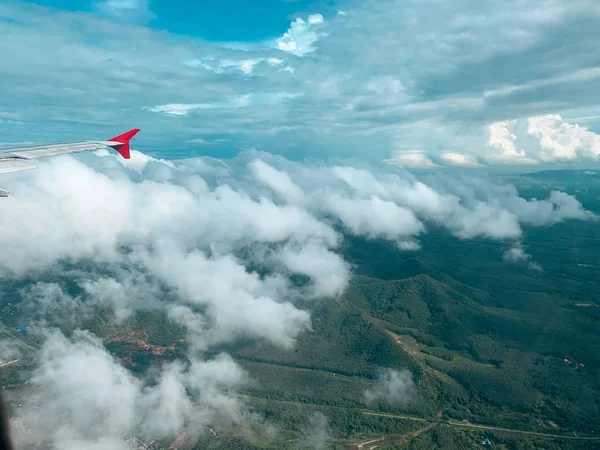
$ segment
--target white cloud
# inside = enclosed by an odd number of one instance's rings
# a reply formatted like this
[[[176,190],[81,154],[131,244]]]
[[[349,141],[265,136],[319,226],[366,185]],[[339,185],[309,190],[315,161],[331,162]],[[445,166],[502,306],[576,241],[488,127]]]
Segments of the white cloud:
[[[328,418],[322,413],[318,411],[310,415],[308,423],[302,431],[303,439],[303,445],[308,446],[308,448],[316,450],[322,450],[327,448],[332,439]]]
[[[510,249],[506,251],[504,255],[504,259],[511,262],[520,262],[529,260],[532,256],[530,254],[526,253],[521,244],[522,243],[517,243],[510,248]]]
[[[416,251],[421,249],[421,245],[417,241],[411,240],[406,240],[402,241],[398,241],[396,244],[399,249],[405,251]]]
[[[61,157],[41,162],[39,170],[6,177],[16,196],[3,201],[4,213],[0,219],[0,243],[3,249],[3,270],[19,273],[50,267],[62,258],[114,262],[122,260],[118,248],[123,245],[156,248],[166,238],[178,244],[164,251],[185,267],[197,265],[211,271],[217,268],[243,270],[239,262],[216,255],[257,244],[291,244],[297,259],[293,264],[288,253],[289,268],[308,274],[308,255],[322,257],[341,282],[331,283],[335,292],[343,288],[345,276],[341,259],[333,257],[341,237],[322,219],[324,213],[340,219],[350,232],[370,238],[389,239],[403,248],[415,248],[414,237],[426,231],[423,222],[431,221],[446,227],[464,239],[481,236],[499,239],[520,237],[520,223],[543,226],[570,219],[588,220],[594,217],[571,195],[553,191],[546,200],[524,200],[513,187],[497,186],[483,180],[462,181],[448,180],[447,185],[434,186],[386,172],[380,173],[349,167],[315,167],[287,162],[289,169],[284,171],[254,157],[240,167],[249,169],[252,178],[239,177],[229,165],[213,165],[209,159],[170,163],[152,160],[132,171],[111,158],[90,156],[89,161],[97,170],[71,157]],[[112,276],[86,285],[89,292],[98,297],[108,291],[114,299],[133,298],[132,292],[141,289],[135,277]],[[47,285],[35,297],[56,299],[50,304],[72,301],[57,286]],[[255,179],[289,204],[278,204],[247,183]],[[156,260],[158,254],[141,252],[143,260],[154,267],[163,267]],[[279,298],[275,291],[247,291],[250,296]],[[314,283],[324,285],[314,270]],[[193,251],[200,248],[216,256]],[[130,304],[122,305],[124,317]],[[437,176],[435,181],[440,184],[445,178]]]
[[[301,95],[300,93],[277,92],[266,92],[262,93],[251,93],[230,97],[223,101],[208,103],[178,104],[170,104],[158,105],[150,107],[144,107],[145,110],[157,113],[163,113],[172,116],[186,116],[191,112],[198,110],[222,110],[242,108],[254,106],[276,105],[288,99],[292,99]]]
[[[593,213],[584,209],[582,205],[577,199],[570,195],[559,191],[551,191],[547,199],[543,200],[532,199],[526,200],[520,197],[512,190],[515,188],[510,188],[509,195],[499,196],[497,201],[505,208],[510,211],[517,217],[520,222],[535,226],[545,226],[571,219],[575,219],[586,220],[595,218]]]
[[[597,161],[600,154],[600,136],[584,127],[564,121],[560,115],[556,114],[531,117],[525,119],[519,119],[508,122],[499,122],[491,124],[488,129],[489,133],[488,145],[501,151],[500,154],[493,154],[482,155],[490,162],[496,162],[518,164],[553,163]]]
[[[324,22],[324,19],[322,15],[320,14],[313,14],[308,16],[308,23],[313,25],[316,24],[320,24]]]
[[[260,61],[248,59],[250,60],[245,60],[241,61],[240,65],[240,69],[241,69],[243,73],[250,74],[253,72],[254,66]]]
[[[373,195],[385,200],[391,201],[412,211],[422,220],[433,222],[447,228],[456,236],[467,239],[483,236],[495,239],[512,239],[520,236],[521,230],[520,223],[536,226],[544,226],[570,219],[588,220],[594,218],[593,214],[585,209],[574,197],[564,193],[550,193],[547,200],[527,199],[520,197],[516,187],[509,185],[497,185],[479,178],[462,178],[459,182],[455,176],[447,177],[437,174],[431,178],[435,181],[431,186],[415,180],[403,179],[395,175],[380,175],[376,177],[372,171],[347,167],[333,167],[334,176],[343,181],[362,199],[368,199]]]
[[[206,107],[206,104],[166,104],[162,105],[158,105],[148,108],[149,111],[154,112],[161,112],[173,116],[182,116],[187,115],[189,111]]]
[[[338,194],[328,194],[324,199],[324,208],[338,217],[351,232],[358,235],[364,235],[370,238],[385,238],[393,241],[420,234],[424,230],[424,226],[410,210],[399,206],[393,202],[383,200],[375,195],[367,199],[351,199]]]
[[[285,32],[283,36],[277,39],[276,45],[279,50],[291,53],[297,56],[303,56],[316,50],[314,44],[324,35],[318,31],[323,23],[323,16],[319,14],[313,14],[308,17],[308,22],[299,17],[291,24],[289,29]]]
[[[484,203],[478,203],[473,210],[463,211],[463,214],[455,215],[453,222],[448,225],[454,229],[457,236],[466,239],[482,236],[488,237],[494,239],[512,239],[520,237],[522,232],[517,217],[506,210],[497,208]]]
[[[147,384],[137,379],[104,350],[101,340],[87,332],[76,330],[71,340],[56,331],[49,334],[39,354],[38,365],[30,381],[30,391],[20,414],[11,424],[13,436],[17,443],[29,447],[48,442],[52,448],[76,449],[83,448],[106,448],[112,450],[130,448],[125,441],[125,437],[150,431],[155,437],[168,436],[179,431],[186,421],[192,420],[201,425],[217,418],[239,419],[242,412],[240,402],[225,391],[239,388],[247,382],[247,377],[243,370],[225,354],[209,361],[195,360],[185,366],[178,363],[169,364],[161,373],[157,384]]]
[[[508,85],[498,88],[484,91],[484,97],[487,98],[502,97],[517,93],[521,93],[525,91],[532,91],[538,88],[548,86],[566,84],[570,82],[583,82],[600,77],[600,69],[596,68],[586,68],[573,71],[553,77],[545,78],[527,82],[519,85]]]
[[[151,309],[160,303],[160,290],[157,283],[148,282],[142,273],[131,271],[122,274],[120,279],[106,277],[102,277],[92,280],[85,280],[81,282],[81,286],[86,293],[91,297],[94,304],[105,306],[110,306],[115,315],[116,321],[119,323],[131,317],[135,310],[146,309]]]
[[[509,131],[509,127],[517,122],[513,121],[511,122],[499,122],[491,124],[488,128],[489,134],[488,145],[500,151],[500,153],[491,153],[485,155],[488,161],[509,164],[535,164],[537,161],[531,158],[528,158],[523,150],[518,150],[516,146],[517,136]]]
[[[380,375],[376,383],[364,392],[367,405],[372,405],[381,402],[396,406],[405,406],[415,400],[416,392],[416,387],[412,379],[412,374],[406,370],[399,371],[394,369],[385,369]]]
[[[301,248],[290,245],[286,246],[279,252],[277,256],[291,272],[306,275],[314,280],[314,291],[313,295],[317,297],[332,297],[342,294],[349,282],[349,266],[337,254],[330,251],[315,243],[309,243]]]
[[[41,409],[22,415],[12,425],[14,439],[22,445],[51,440],[54,448],[66,448],[60,446],[70,443],[75,449],[82,445],[73,443],[88,440],[92,442],[102,439],[114,439],[115,441],[133,425],[136,419],[136,402],[140,387],[139,383],[126,369],[121,366],[103,349],[100,341],[88,333],[81,332],[76,334],[76,341],[71,342],[58,332],[50,335],[40,353],[40,367],[34,372],[31,382],[34,392],[29,401],[43,405]],[[71,394],[77,392],[76,397]]]
[[[266,163],[259,159],[255,159],[249,166],[255,178],[269,187],[277,194],[284,199],[292,203],[301,203],[304,198],[304,193],[300,187],[295,184],[287,173],[279,171]]]
[[[399,151],[394,154],[392,158],[384,160],[385,163],[398,166],[399,167],[421,169],[435,168],[437,166],[423,151],[416,150],[412,151]]]
[[[231,255],[209,258],[197,250],[187,254],[170,244],[163,243],[157,252],[141,256],[152,273],[159,279],[176,289],[181,301],[194,310],[205,310],[205,315],[212,325],[203,338],[207,345],[231,341],[244,336],[254,336],[266,339],[277,345],[288,348],[292,346],[297,335],[310,327],[310,316],[306,311],[300,310],[288,302],[278,302],[278,291],[282,286],[283,280],[277,277],[273,277],[262,280],[256,273],[249,273],[244,266]],[[190,277],[189,273],[194,273],[195,277]]]
[[[483,167],[483,165],[478,162],[476,158],[471,156],[453,152],[446,152],[441,155],[441,158],[446,162],[451,165],[463,167]]]
[[[127,168],[130,168],[136,171],[140,172],[147,168],[150,163],[158,163],[163,166],[168,166],[170,169],[175,167],[173,162],[163,159],[157,159],[133,149],[130,152],[130,159],[124,159],[114,152],[109,152],[106,148],[95,152],[96,156],[107,157],[113,159],[121,165]]]
[[[256,66],[264,62],[265,63],[272,67],[276,67],[282,64],[285,60],[274,57],[261,57],[246,59],[235,60],[229,59],[216,59],[212,57],[206,57],[201,59],[196,59],[186,60],[182,62],[183,65],[197,69],[204,69],[212,71],[218,74],[222,74],[227,70],[232,68],[240,71],[247,75],[252,75]]]
[[[201,145],[209,145],[213,144],[213,142],[209,142],[202,138],[194,138],[196,139],[191,139],[186,141],[186,143],[196,144]]]
[[[523,262],[527,262],[529,269],[534,270],[539,272],[543,271],[542,267],[538,264],[531,260],[532,256],[526,252],[521,242],[516,242],[513,246],[504,253],[503,259],[509,262],[518,263]]]
[[[549,162],[579,160],[597,160],[600,155],[600,135],[587,130],[585,127],[581,127],[577,124],[573,125],[563,121],[560,115],[548,115],[544,116],[534,117],[528,119],[528,126],[527,133],[537,138],[541,149],[539,155],[540,160],[544,162]]]
[[[203,206],[197,205],[203,210],[198,212],[196,227],[203,225],[204,231],[203,240],[216,243],[241,242],[247,240],[261,242],[278,242],[291,239],[301,241],[309,239],[318,239],[330,246],[337,245],[339,237],[330,227],[318,220],[304,209],[295,205],[287,205],[279,206],[265,196],[256,201],[243,192],[235,191],[227,185],[218,187],[205,198]]]
[[[374,174],[368,170],[345,166],[335,166],[332,170],[333,175],[337,178],[344,181],[347,185],[363,195],[369,195],[374,194],[383,197],[388,196],[388,190],[386,186],[378,180]]]

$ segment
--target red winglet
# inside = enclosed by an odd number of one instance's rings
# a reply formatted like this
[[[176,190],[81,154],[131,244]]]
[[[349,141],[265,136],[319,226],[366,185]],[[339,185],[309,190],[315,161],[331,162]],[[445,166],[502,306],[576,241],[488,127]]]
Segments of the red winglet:
[[[130,159],[131,155],[130,154],[130,147],[129,142],[140,130],[139,128],[135,128],[115,137],[112,138],[108,141],[117,142],[120,144],[112,147],[116,150],[121,154],[124,159]]]

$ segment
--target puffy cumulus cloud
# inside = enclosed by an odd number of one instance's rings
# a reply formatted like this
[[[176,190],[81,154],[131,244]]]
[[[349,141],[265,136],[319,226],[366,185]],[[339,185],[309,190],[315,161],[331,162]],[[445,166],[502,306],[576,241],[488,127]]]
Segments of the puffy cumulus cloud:
[[[123,164],[115,157],[91,154],[76,158],[68,156],[41,161],[39,170],[5,176],[16,196],[3,200],[0,221],[0,241],[5,257],[0,264],[6,274],[47,269],[62,259],[92,260],[98,263],[123,262],[122,247],[136,248],[127,261],[141,265],[103,278],[79,280],[85,293],[100,300],[109,298],[122,320],[143,303],[158,303],[159,288],[146,280],[143,272],[151,269],[156,277],[187,296],[187,303],[209,304],[220,314],[217,298],[224,293],[220,287],[200,300],[191,294],[197,286],[186,286],[185,274],[199,270],[228,277],[238,273],[244,295],[229,291],[227,295],[239,300],[239,317],[223,317],[223,330],[229,321],[242,321],[254,301],[264,301],[282,315],[280,331],[265,330],[258,335],[271,339],[287,327],[294,334],[309,324],[303,315],[278,301],[290,290],[282,276],[259,277],[244,270],[246,262],[229,254],[247,248],[273,270],[283,269],[309,276],[313,295],[338,295],[348,281],[348,268],[335,250],[343,237],[332,227],[331,220],[339,221],[351,233],[372,239],[379,238],[393,241],[402,249],[418,249],[416,239],[429,222],[448,228],[454,235],[465,239],[481,236],[497,239],[517,239],[521,234],[521,224],[544,226],[570,219],[586,220],[595,217],[571,195],[553,190],[546,199],[523,199],[514,186],[496,184],[475,177],[458,179],[444,174],[420,180],[396,169],[296,163],[264,153],[249,152],[227,162],[204,158],[169,162],[136,155],[136,164]],[[62,307],[76,300],[66,296],[59,285],[42,283],[28,292],[32,299],[40,299],[39,308]],[[248,328],[260,329],[255,320],[248,320]],[[282,338],[288,345],[294,340],[290,334]],[[162,258],[172,258],[173,265],[161,263]]]
[[[539,158],[545,162],[580,160],[590,159],[597,160],[600,155],[600,135],[589,131],[584,127],[573,125],[563,121],[560,115],[545,115],[547,116],[533,117],[528,119],[528,126],[527,133],[537,138],[539,142],[540,150]]]
[[[532,256],[526,252],[524,247],[520,242],[516,242],[513,246],[504,253],[503,259],[509,262],[518,263],[526,262],[531,270],[543,271],[542,267],[538,264],[532,261],[531,260]]]
[[[489,127],[489,134],[488,145],[501,151],[498,153],[490,153],[485,157],[491,162],[501,162],[509,164],[532,163],[565,163],[574,162],[597,161],[600,154],[600,136],[584,127],[564,121],[560,115],[556,114],[538,116],[504,122],[493,123]]]
[[[510,212],[489,202],[479,200],[475,198],[470,190],[461,183],[455,184],[455,179],[449,180],[447,184],[443,184],[436,190],[422,182],[411,179],[402,179],[397,176],[388,176],[382,181],[378,180],[371,172],[361,169],[347,168],[338,168],[335,173],[343,179],[357,192],[364,196],[377,195],[407,208],[423,219],[445,227],[458,237],[466,239],[482,236],[497,239],[515,238],[521,235],[521,229],[517,218]],[[415,247],[415,243],[409,240],[402,243],[399,247],[406,248]],[[348,216],[355,212],[347,212]]]
[[[378,177],[371,171],[366,169],[350,167],[333,167],[334,176],[344,181],[357,194],[368,197],[376,195],[384,199],[392,200],[420,215],[426,215],[429,219],[444,217],[452,212],[455,208],[460,206],[459,198],[434,189],[408,174],[403,177],[389,173]]]
[[[322,14],[313,14],[308,16],[306,21],[301,18],[297,18],[294,22],[292,22],[289,29],[285,32],[283,36],[277,39],[277,48],[282,51],[291,53],[297,56],[302,56],[315,51],[314,45],[323,34],[319,31],[324,21]]]
[[[170,181],[157,182],[146,179],[138,183],[131,181],[127,172],[117,171],[113,179],[101,171],[97,171],[77,160],[68,157],[49,160],[36,171],[9,178],[17,182],[14,197],[6,199],[0,227],[7,232],[0,239],[7,244],[2,265],[7,269],[18,272],[35,266],[44,267],[61,258],[91,258],[104,261],[114,261],[120,257],[117,250],[119,245],[149,242],[165,234],[176,235],[188,246],[215,244],[230,248],[250,241],[275,242],[293,239],[299,241],[315,238],[330,246],[336,246],[339,238],[336,232],[304,209],[294,205],[278,205],[268,198],[253,199],[243,191],[238,191],[225,184],[196,198],[206,188],[199,175],[187,173],[185,168],[178,173],[177,181],[189,187],[191,179],[195,193]],[[54,208],[36,207],[41,199]],[[162,165],[168,171],[173,170],[168,166]],[[68,182],[64,177],[69,172]]]
[[[279,251],[276,256],[292,273],[300,274],[308,276],[314,280],[314,290],[313,295],[318,297],[322,296],[331,297],[339,295],[343,292],[349,281],[349,268],[347,263],[340,259],[338,255],[330,251],[315,243],[310,243],[300,248],[292,245],[288,245]]]
[[[520,243],[516,243],[515,245],[505,252],[504,259],[508,261],[514,262],[525,261],[532,257],[530,254],[527,254]]]
[[[199,347],[232,341],[240,337],[255,337],[267,339],[276,344],[288,348],[292,346],[295,337],[301,332],[310,328],[310,317],[308,312],[298,309],[286,301],[279,302],[279,292],[286,289],[286,281],[278,276],[274,276],[261,279],[258,274],[248,272],[245,266],[230,255],[208,257],[198,251],[187,253],[169,243],[160,243],[157,252],[141,256],[151,273],[176,290],[182,302],[192,311],[202,311],[206,325],[202,328],[193,330],[196,334],[195,344]],[[179,314],[178,315],[188,327],[190,323]]]
[[[243,386],[248,380],[244,371],[228,356],[221,355],[211,360],[193,360],[187,364],[173,363],[165,367],[155,381],[137,379],[104,349],[100,340],[88,332],[77,330],[70,339],[57,331],[50,332],[37,357],[37,366],[30,380],[28,396],[24,403],[21,414],[12,421],[12,434],[17,443],[28,448],[41,448],[48,444],[53,448],[75,449],[90,448],[123,449],[128,447],[125,437],[150,431],[154,436],[168,436],[178,431],[191,420],[199,425],[218,420],[240,420],[243,413],[242,405],[227,391]]]
[[[240,422],[245,414],[237,398],[231,395],[229,391],[241,388],[249,382],[245,371],[227,355],[221,354],[211,361],[194,360],[186,367],[179,363],[173,363],[162,371],[156,384],[144,387],[140,400],[142,410],[145,414],[140,428],[146,432],[161,435],[168,435],[183,428],[191,419],[197,424],[226,421],[231,422]]]
[[[331,193],[325,199],[325,208],[336,216],[340,218],[349,231],[357,235],[364,235],[371,239],[382,238],[394,241],[413,236],[424,231],[424,227],[411,210],[402,207],[393,202],[384,200],[374,195],[366,199],[351,199],[335,193]]]
[[[410,372],[406,370],[399,371],[394,369],[385,369],[380,375],[376,383],[365,391],[365,400],[368,405],[376,404],[381,402],[396,406],[405,406],[415,400],[417,391]]]
[[[170,168],[174,168],[174,164],[167,160],[161,158],[157,159],[136,150],[130,150],[130,159],[125,159],[120,157],[113,152],[109,152],[107,149],[97,150],[96,155],[115,159],[120,164],[127,168],[130,168],[139,172],[142,172],[149,164],[160,163],[153,166],[158,167],[166,166]]]
[[[516,217],[506,210],[497,208],[484,203],[478,203],[473,209],[464,211],[464,214],[454,216],[453,221],[450,226],[459,238],[467,239],[482,236],[494,239],[509,239],[521,237],[522,232],[519,223]]]
[[[588,220],[596,217],[590,212],[585,210],[577,198],[562,192],[550,192],[547,199],[526,199],[520,196],[516,186],[491,182],[482,178],[443,175],[439,174],[422,176],[422,181],[407,173],[401,175],[393,171],[377,170],[344,166],[336,166],[325,169],[311,168],[312,176],[297,168],[294,181],[301,186],[309,185],[302,178],[310,180],[313,186],[312,191],[304,187],[305,196],[316,202],[311,207],[319,211],[326,211],[340,219],[351,232],[372,238],[381,237],[399,242],[401,248],[417,248],[417,243],[410,237],[415,237],[424,230],[417,224],[430,222],[446,228],[458,237],[466,239],[481,237],[496,239],[516,239],[522,234],[521,225],[545,226],[571,219]],[[400,221],[398,214],[392,220],[390,214],[400,213],[406,221]]]
[[[549,225],[571,219],[578,219],[585,220],[594,218],[594,214],[584,209],[582,205],[575,197],[560,191],[552,191],[546,200],[538,200],[536,199],[526,200],[515,194],[499,199],[503,206],[514,213],[522,223],[537,226]]]
[[[520,196],[518,189],[513,184],[497,183],[490,183],[480,178],[468,177],[462,177],[460,183],[456,183],[454,178],[437,177],[434,182],[461,198],[463,204],[471,206],[484,204],[510,213],[519,223],[534,226],[546,226],[572,219],[583,220],[591,220],[596,217],[593,213],[584,209],[582,205],[574,196],[558,191],[549,191],[547,199],[540,199],[534,198],[526,199]]]
[[[125,235],[143,237],[158,231],[186,210],[193,198],[189,191],[171,184],[147,181],[134,185],[121,171],[119,179],[113,179],[72,158],[51,159],[30,175],[22,173],[17,179],[23,182],[15,191],[15,197],[9,199],[3,206],[5,213],[2,217],[0,227],[7,233],[1,240],[13,243],[5,247],[7,256],[2,265],[6,268],[17,272],[28,269],[33,265],[44,267],[61,258],[96,258],[107,261],[113,261],[118,257],[117,246],[119,239]],[[45,202],[47,207],[40,207],[40,201]],[[69,173],[69,179],[65,180],[65,171]]]
[[[498,122],[489,125],[489,134],[488,145],[500,151],[499,152],[487,154],[486,156],[489,161],[510,164],[517,164],[521,163],[528,164],[535,164],[536,162],[533,158],[528,158],[523,150],[518,150],[515,144],[517,137],[509,131],[508,126],[515,123]]]
[[[432,185],[448,193],[450,202],[452,198],[461,200],[459,205],[453,204],[449,213],[441,216],[449,228],[454,230],[458,236],[467,238],[481,236],[509,239],[517,238],[522,234],[521,225],[538,226],[547,226],[567,220],[595,220],[596,216],[592,212],[585,210],[580,202],[573,196],[560,191],[551,191],[546,199],[526,199],[520,196],[518,189],[514,185],[502,183],[491,183],[484,179],[472,177],[461,177],[458,183],[455,177],[447,177],[439,175],[431,179]]]
[[[304,194],[301,188],[295,184],[287,173],[279,171],[263,161],[258,159],[250,163],[250,168],[254,176],[260,181],[272,189],[280,197],[293,203],[299,203],[303,201]]]
[[[263,196],[258,200],[254,200],[244,192],[235,191],[230,187],[225,185],[218,187],[206,197],[201,215],[206,225],[202,239],[208,242],[221,243],[236,241],[240,242],[248,240],[273,243],[288,240],[306,241],[308,239],[316,239],[330,246],[337,246],[339,237],[332,228],[317,219],[305,209],[295,205],[277,205],[273,200]]]
[[[43,403],[48,415],[38,414],[27,415],[22,418],[26,423],[16,422],[33,431],[36,440],[43,436],[52,436],[59,439],[74,440],[89,439],[93,441],[105,437],[107,430],[114,437],[118,437],[127,431],[136,419],[136,402],[141,387],[138,381],[103,349],[100,340],[86,332],[77,333],[74,341],[69,340],[58,332],[51,335],[46,341],[39,355],[39,368],[34,372],[31,382],[34,392],[32,400],[38,396],[43,396]],[[19,429],[15,428],[17,439],[28,439],[28,435],[20,436]],[[62,417],[68,418],[67,423],[60,421]]]

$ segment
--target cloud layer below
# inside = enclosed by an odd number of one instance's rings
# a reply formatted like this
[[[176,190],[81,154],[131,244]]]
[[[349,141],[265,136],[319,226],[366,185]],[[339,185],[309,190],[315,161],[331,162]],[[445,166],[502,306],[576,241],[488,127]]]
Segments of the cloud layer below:
[[[32,399],[14,424],[19,441],[31,445],[47,440],[56,448],[125,448],[121,436],[134,430],[159,436],[171,434],[191,422],[244,421],[245,409],[233,392],[251,381],[227,354],[208,359],[207,351],[241,339],[258,340],[290,350],[301,333],[311,332],[311,315],[296,300],[315,301],[342,295],[351,277],[350,267],[340,254],[345,235],[384,240],[406,252],[419,251],[419,239],[433,227],[443,227],[458,239],[485,238],[506,241],[507,262],[535,264],[522,248],[523,226],[548,226],[564,220],[595,220],[573,196],[553,190],[545,199],[523,199],[514,186],[473,177],[438,176],[418,178],[395,166],[316,161],[301,163],[253,150],[226,161],[202,158],[175,161],[158,160],[134,151],[130,162],[106,152],[41,160],[39,170],[5,175],[4,179],[15,195],[2,201],[0,221],[1,277],[6,280],[40,276],[58,281],[41,281],[22,288],[20,294],[32,315],[42,321],[50,315],[87,317],[99,306],[112,311],[118,324],[147,309],[159,311],[185,330],[188,354],[148,378],[135,378],[107,353],[98,337],[84,330],[67,336],[49,328],[31,383]],[[368,403],[391,397],[401,405],[413,386],[409,375],[389,371],[366,396]],[[317,444],[328,439],[327,425],[318,417],[319,429],[314,438]],[[72,295],[60,279],[67,276],[80,293]],[[2,359],[14,357],[13,349],[2,347]],[[305,283],[292,282],[292,275],[303,275]],[[76,399],[70,394],[75,390],[81,395]],[[39,433],[27,433],[34,426]]]

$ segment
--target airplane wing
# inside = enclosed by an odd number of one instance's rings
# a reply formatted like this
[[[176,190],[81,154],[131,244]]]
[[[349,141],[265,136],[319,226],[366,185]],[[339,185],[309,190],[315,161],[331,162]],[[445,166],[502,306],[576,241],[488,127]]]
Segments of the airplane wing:
[[[0,147],[0,174],[33,169],[38,168],[29,162],[29,160],[66,154],[112,148],[121,154],[126,159],[130,159],[130,141],[140,130],[136,128],[112,138],[107,141],[84,141],[46,144],[30,145],[15,147]],[[7,197],[10,193],[0,188],[0,197]]]

